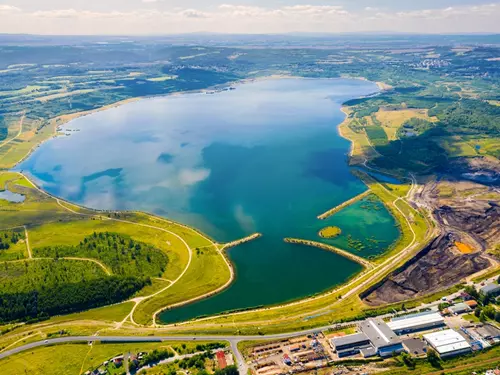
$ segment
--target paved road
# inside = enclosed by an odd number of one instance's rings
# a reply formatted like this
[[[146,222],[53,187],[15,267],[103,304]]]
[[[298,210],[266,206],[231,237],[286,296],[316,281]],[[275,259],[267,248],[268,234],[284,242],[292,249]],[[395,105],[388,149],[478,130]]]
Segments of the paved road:
[[[242,355],[238,350],[237,345],[239,341],[254,340],[282,339],[310,334],[332,327],[333,326],[318,328],[292,333],[286,333],[263,336],[259,335],[251,336],[225,336],[209,335],[205,336],[197,335],[171,336],[73,336],[50,339],[26,344],[0,353],[0,360],[17,353],[43,346],[68,343],[97,341],[110,343],[139,342],[185,341],[228,341],[236,358],[240,374],[244,375],[247,374],[248,367]],[[353,324],[353,322],[345,324]]]
[[[238,349],[237,344],[242,341],[268,340],[273,339],[277,340],[312,334],[331,328],[337,328],[354,324],[359,323],[359,321],[353,321],[325,326],[297,332],[292,332],[269,335],[239,336],[197,335],[169,336],[72,336],[50,339],[29,343],[0,353],[0,360],[14,354],[39,347],[48,345],[81,342],[88,342],[97,341],[110,343],[139,342],[185,341],[226,341],[230,343],[230,346],[235,356],[240,374],[244,375],[247,374],[248,367],[242,355]],[[380,318],[391,316],[390,314],[380,316]]]
[[[70,336],[44,340],[30,343],[8,350],[0,352],[0,360],[11,355],[35,348],[49,345],[80,342],[88,342],[97,341],[111,343],[140,342],[185,341],[228,341],[235,356],[240,374],[244,375],[247,374],[248,367],[242,355],[238,349],[237,344],[242,341],[270,340],[274,339],[276,340],[289,338],[317,333],[332,328],[337,329],[359,323],[361,321],[351,321],[353,322],[338,323],[326,326],[301,331],[267,335],[239,336],[225,335],[227,336],[213,335],[151,336]],[[437,305],[441,301],[438,301],[427,304],[421,305],[416,308],[407,310],[407,312],[414,312],[424,308],[429,308]],[[387,314],[377,317],[382,318],[390,317],[393,314]]]

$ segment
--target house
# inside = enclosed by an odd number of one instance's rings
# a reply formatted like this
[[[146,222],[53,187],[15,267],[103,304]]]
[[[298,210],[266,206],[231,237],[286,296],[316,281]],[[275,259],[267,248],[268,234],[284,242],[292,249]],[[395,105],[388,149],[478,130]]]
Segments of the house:
[[[474,300],[468,300],[464,302],[466,303],[464,304],[467,304],[471,309],[475,309],[477,307],[478,303]]]
[[[474,299],[469,294],[465,292],[461,292],[460,295],[460,296],[464,301],[468,301]]]
[[[223,369],[227,367],[227,364],[224,351],[221,350],[216,353],[216,357],[218,362],[218,365],[219,369]]]
[[[456,305],[448,307],[448,310],[453,314],[460,314],[462,313],[471,311],[471,307],[468,304],[464,303],[457,303]]]
[[[123,356],[119,357],[117,357],[112,360],[115,366],[118,367],[122,365],[123,363]]]

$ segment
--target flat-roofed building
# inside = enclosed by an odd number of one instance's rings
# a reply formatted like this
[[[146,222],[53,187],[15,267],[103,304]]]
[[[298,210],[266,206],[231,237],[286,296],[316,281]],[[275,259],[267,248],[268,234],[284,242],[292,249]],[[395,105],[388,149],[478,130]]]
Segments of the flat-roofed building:
[[[368,319],[359,324],[359,326],[361,331],[366,335],[377,352],[378,355],[382,357],[387,357],[393,355],[393,353],[400,353],[404,351],[403,345],[400,339],[389,327],[386,323],[380,320],[372,319]]]
[[[485,295],[498,295],[500,292],[500,286],[499,284],[491,283],[484,286],[479,289],[480,293],[481,293]]]
[[[453,314],[460,314],[462,313],[471,311],[471,307],[468,304],[464,303],[458,303],[458,304],[448,307],[448,310]]]
[[[363,347],[360,351],[360,354],[365,358],[369,358],[377,355],[377,353],[376,349],[372,346],[371,345],[364,348]]]
[[[403,345],[407,352],[413,355],[420,356],[420,355],[424,355],[426,351],[427,345],[425,341],[419,338],[408,338],[410,339],[403,340]]]
[[[372,347],[369,338],[363,333],[358,333],[354,334],[333,338],[330,340],[330,344],[333,350],[337,352],[337,354],[340,358],[353,355],[359,354],[361,349]]]
[[[481,326],[476,328],[476,331],[483,339],[490,340],[500,339],[500,330],[497,328],[489,324],[485,324]]]
[[[454,330],[449,329],[424,335],[424,340],[438,353],[441,358],[445,358],[471,352],[471,346],[464,337]]]
[[[370,344],[369,338],[363,333],[355,333],[357,334],[352,334],[331,339],[331,345],[333,349],[337,351],[364,345]]]
[[[393,330],[396,334],[400,335],[408,333],[441,327],[445,325],[444,319],[439,312],[428,312],[422,313],[409,315],[392,319],[392,321],[387,324],[389,328]]]

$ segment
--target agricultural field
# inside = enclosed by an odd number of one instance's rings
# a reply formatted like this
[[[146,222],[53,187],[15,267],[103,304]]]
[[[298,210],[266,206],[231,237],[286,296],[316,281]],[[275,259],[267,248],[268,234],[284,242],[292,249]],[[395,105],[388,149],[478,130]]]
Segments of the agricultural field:
[[[381,109],[374,115],[383,128],[387,135],[388,140],[392,141],[398,139],[397,134],[398,129],[402,127],[407,121],[414,119],[419,119],[434,122],[438,120],[436,118],[432,118],[428,116],[427,110],[403,109],[394,111]]]

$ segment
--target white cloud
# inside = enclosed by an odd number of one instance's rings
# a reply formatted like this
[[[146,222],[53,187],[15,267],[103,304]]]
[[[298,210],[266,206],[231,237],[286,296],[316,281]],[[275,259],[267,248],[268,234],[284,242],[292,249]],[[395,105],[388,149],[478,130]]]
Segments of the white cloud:
[[[208,178],[210,174],[210,170],[206,169],[184,169],[179,172],[178,177],[179,181],[182,186],[190,186],[202,181]]]
[[[73,18],[84,15],[78,12],[74,9],[59,9],[61,10],[41,11],[37,11],[31,14],[33,17],[46,18]]]
[[[90,34],[114,34],[177,33],[203,31],[239,33],[277,33],[298,31],[303,32],[342,32],[371,31],[434,32],[438,33],[451,32],[500,32],[500,2],[482,5],[473,5],[474,0],[470,0],[472,4],[467,6],[455,6],[433,9],[421,9],[409,11],[383,11],[373,7],[367,7],[358,11],[353,11],[341,6],[303,4],[275,7],[224,4],[208,9],[186,8],[177,8],[165,9],[166,0],[141,0],[152,5],[142,9],[122,11],[99,11],[68,8],[27,12],[11,5],[0,5],[0,32],[15,33]]]
[[[12,5],[0,4],[0,14],[3,14],[17,12],[21,12],[21,9]]]
[[[246,213],[242,205],[237,205],[234,209],[234,216],[236,220],[242,229],[248,233],[257,231],[256,230],[256,225],[255,221],[252,216]]]
[[[285,6],[281,8],[269,8],[250,6],[223,4],[218,7],[224,14],[233,16],[234,17],[248,17],[259,18],[279,16],[284,17],[322,16],[337,15],[346,15],[349,13],[340,6],[326,6],[304,5]]]
[[[184,17],[189,18],[208,18],[210,15],[207,13],[203,12],[193,9],[185,9],[187,10],[180,11],[178,14]]]
[[[464,16],[464,22],[468,22],[466,16],[493,16],[495,12],[500,11],[498,4],[485,4],[487,5],[473,6],[449,7],[442,9],[428,9],[394,13],[395,16],[401,18],[410,18],[439,19],[460,16]]]

